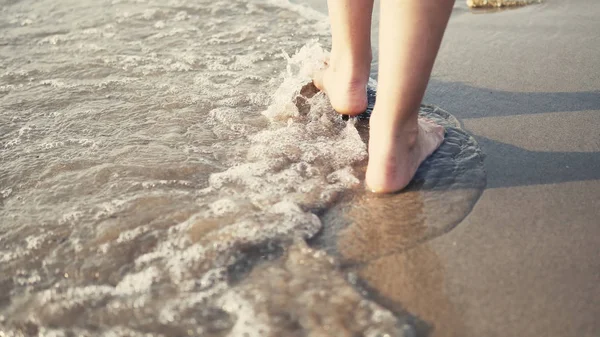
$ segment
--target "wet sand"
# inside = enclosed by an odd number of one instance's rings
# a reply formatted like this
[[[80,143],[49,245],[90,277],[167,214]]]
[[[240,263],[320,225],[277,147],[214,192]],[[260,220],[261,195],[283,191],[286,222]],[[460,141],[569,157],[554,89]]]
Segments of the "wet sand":
[[[600,3],[593,0],[554,1],[505,11],[479,12],[469,10],[464,2],[457,3],[444,40],[424,103],[438,105],[460,119],[464,127],[474,135],[486,155],[487,186],[470,215],[450,232],[408,251],[377,259],[362,266],[358,272],[372,291],[386,307],[400,306],[421,320],[420,335],[453,336],[598,336],[600,331],[600,230],[598,217],[600,205],[600,73],[600,23],[597,19]],[[374,30],[374,55],[377,51],[376,29]],[[385,235],[373,247],[385,244]],[[313,4],[316,9],[326,10],[323,4]]]
[[[365,193],[359,182],[364,179],[366,118],[345,122],[327,104],[326,96],[308,90],[309,75],[326,54],[313,40],[330,43],[323,15],[278,1],[137,1],[72,3],[34,0],[6,3],[0,30],[0,97],[0,158],[0,335],[88,335],[143,336],[148,334],[230,336],[468,336],[598,336],[598,231],[595,226],[598,203],[598,100],[596,7],[589,2],[550,3],[507,11],[470,11],[463,1],[457,4],[426,101],[442,108],[423,106],[420,113],[446,126],[446,142],[427,160],[406,192],[381,198]],[[487,154],[485,176],[481,145]],[[281,24],[272,30],[274,17]]]

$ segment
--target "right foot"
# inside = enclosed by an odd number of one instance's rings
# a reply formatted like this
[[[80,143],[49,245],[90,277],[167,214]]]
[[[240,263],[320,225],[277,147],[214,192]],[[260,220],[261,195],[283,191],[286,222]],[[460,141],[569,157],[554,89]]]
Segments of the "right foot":
[[[369,159],[366,175],[366,187],[374,193],[392,193],[404,189],[412,179],[421,163],[435,151],[442,144],[444,137],[444,128],[433,122],[418,117],[417,123],[412,122],[409,126],[395,127],[390,121],[379,120],[375,111],[370,122]]]
[[[326,93],[334,110],[341,114],[354,116],[365,112],[368,104],[366,88],[369,77],[369,71],[362,71],[358,74],[349,67],[336,67],[328,63],[325,68],[315,73],[313,77],[313,82],[318,89]]]

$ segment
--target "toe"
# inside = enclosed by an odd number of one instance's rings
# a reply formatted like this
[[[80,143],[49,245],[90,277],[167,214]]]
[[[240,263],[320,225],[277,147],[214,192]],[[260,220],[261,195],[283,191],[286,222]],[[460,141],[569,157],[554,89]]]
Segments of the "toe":
[[[444,132],[444,127],[427,118],[419,118],[419,120],[420,124],[424,131],[428,133],[432,133],[443,136]]]

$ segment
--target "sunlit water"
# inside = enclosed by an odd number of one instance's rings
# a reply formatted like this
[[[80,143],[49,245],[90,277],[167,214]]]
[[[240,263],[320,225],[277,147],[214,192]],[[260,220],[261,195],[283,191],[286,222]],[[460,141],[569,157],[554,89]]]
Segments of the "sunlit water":
[[[189,1],[2,1],[0,17],[0,335],[91,336],[193,335],[212,336],[402,336],[412,331],[407,318],[368,294],[369,280],[355,270],[368,261],[408,249],[451,229],[469,212],[485,183],[481,154],[473,138],[466,134],[451,115],[437,108],[425,107],[420,112],[447,127],[446,143],[426,162],[408,192],[378,199],[365,193],[361,183],[367,156],[365,141],[368,120],[344,120],[332,111],[325,96],[309,89],[310,73],[322,64],[329,41],[327,20],[312,10],[282,1]],[[375,238],[376,245],[361,237]]]

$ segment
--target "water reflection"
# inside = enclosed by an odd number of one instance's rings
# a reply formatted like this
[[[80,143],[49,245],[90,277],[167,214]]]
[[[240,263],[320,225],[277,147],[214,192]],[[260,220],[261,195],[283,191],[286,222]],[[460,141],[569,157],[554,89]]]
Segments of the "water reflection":
[[[449,231],[467,216],[478,199],[486,183],[486,176],[483,166],[483,155],[476,141],[460,128],[460,123],[450,114],[434,106],[421,106],[420,115],[432,119],[446,128],[445,142],[420,168],[410,185],[402,192],[389,195],[375,195],[363,190],[355,190],[348,192],[343,200],[320,216],[325,226],[319,236],[311,241],[311,245],[320,248],[337,257],[352,282],[354,278],[359,288],[367,289],[367,295],[394,312],[398,318],[413,327],[418,336],[465,336],[464,321],[445,291],[444,268],[440,259],[430,247],[428,241]],[[368,121],[376,96],[375,91],[369,89],[369,110],[360,117],[356,127],[364,141],[368,142],[369,127]],[[366,160],[355,169],[363,182],[366,165]]]
[[[346,270],[354,273],[359,277],[361,285],[369,290],[369,296],[407,320],[416,330],[418,336],[441,336],[445,337],[466,335],[461,315],[445,292],[444,268],[440,259],[432,248],[427,244],[416,245],[428,234],[428,221],[424,200],[420,191],[410,191],[393,197],[377,198],[366,195],[356,200],[343,216],[351,224],[339,232],[337,240],[338,254],[346,266]],[[371,216],[377,214],[376,219]]]

